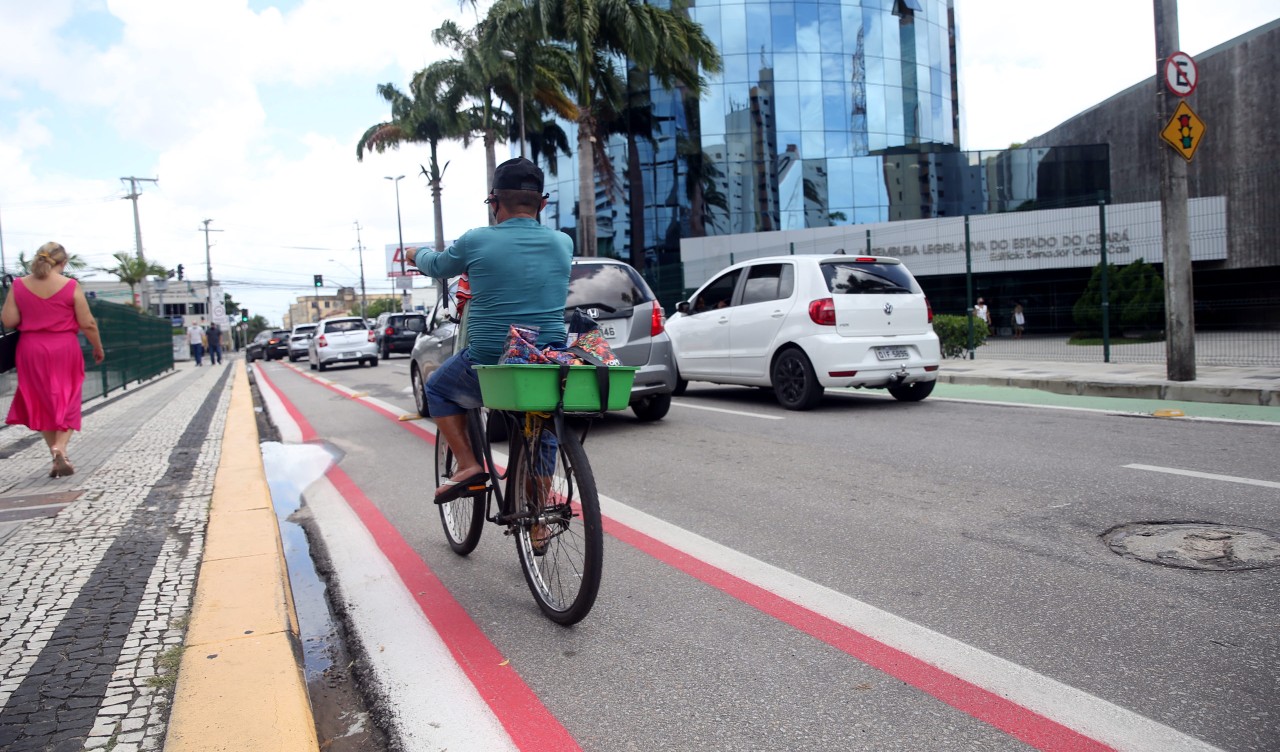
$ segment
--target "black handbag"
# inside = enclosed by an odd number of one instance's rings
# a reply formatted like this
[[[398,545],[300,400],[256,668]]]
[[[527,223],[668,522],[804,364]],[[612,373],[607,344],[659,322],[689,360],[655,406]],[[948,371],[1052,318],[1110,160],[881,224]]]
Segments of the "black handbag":
[[[0,328],[0,373],[6,373],[12,370],[16,367],[16,354],[18,341],[20,332],[17,330],[11,330],[5,331]]]

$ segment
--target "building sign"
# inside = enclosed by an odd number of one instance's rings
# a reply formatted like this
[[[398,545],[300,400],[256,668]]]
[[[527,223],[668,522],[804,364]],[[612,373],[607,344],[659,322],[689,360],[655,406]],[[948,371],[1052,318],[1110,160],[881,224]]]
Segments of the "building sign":
[[[900,258],[917,277],[966,273],[964,218],[956,217],[774,232],[681,239],[686,288],[695,288],[732,263],[762,256],[798,254],[859,254],[867,252],[866,234],[871,232],[870,254]],[[1099,208],[1081,207],[970,216],[970,263],[973,273],[1012,272],[1093,266],[1100,262]],[[1160,202],[1109,205],[1106,209],[1108,262],[1122,266],[1138,259],[1151,263],[1163,263]],[[1226,197],[1193,198],[1188,202],[1191,255],[1194,261],[1227,259]]]
[[[1198,118],[1185,101],[1180,101],[1173,115],[1161,132],[1161,137],[1189,162],[1202,141],[1205,130],[1205,124]]]

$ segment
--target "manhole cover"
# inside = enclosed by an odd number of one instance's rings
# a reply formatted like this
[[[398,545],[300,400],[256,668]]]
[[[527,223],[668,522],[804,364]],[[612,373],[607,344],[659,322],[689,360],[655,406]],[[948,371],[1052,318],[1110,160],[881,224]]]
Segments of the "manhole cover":
[[[1229,571],[1256,569],[1280,565],[1280,536],[1262,529],[1203,522],[1144,522],[1119,525],[1103,534],[1102,539],[1115,553],[1166,566],[1200,570]]]

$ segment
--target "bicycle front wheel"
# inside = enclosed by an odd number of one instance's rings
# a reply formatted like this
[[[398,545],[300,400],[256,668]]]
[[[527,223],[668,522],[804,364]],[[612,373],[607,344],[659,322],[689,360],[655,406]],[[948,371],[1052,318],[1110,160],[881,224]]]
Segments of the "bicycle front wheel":
[[[441,521],[449,546],[455,553],[465,556],[472,552],[478,544],[485,520],[486,502],[486,494],[472,497],[464,497],[438,505]],[[444,480],[449,478],[457,468],[456,459],[443,438],[437,434],[436,440],[435,475],[435,487],[442,485]]]
[[[513,509],[529,513],[515,525],[516,546],[526,581],[542,612],[553,621],[563,625],[571,625],[583,619],[593,607],[600,585],[603,557],[603,539],[598,496],[592,471],[580,442],[569,432],[557,437],[552,422],[535,419],[523,434],[511,437],[518,448],[507,488],[513,500]]]

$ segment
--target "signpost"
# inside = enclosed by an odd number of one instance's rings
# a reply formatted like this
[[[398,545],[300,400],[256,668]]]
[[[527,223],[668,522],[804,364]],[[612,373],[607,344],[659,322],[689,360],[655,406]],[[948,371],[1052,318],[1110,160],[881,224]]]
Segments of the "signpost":
[[[1198,79],[1198,70],[1192,57],[1184,52],[1179,51],[1171,54],[1166,60],[1164,74],[1167,87],[1176,96],[1185,97],[1191,94],[1195,89]]]
[[[1162,139],[1175,149],[1189,162],[1203,139],[1205,131],[1205,124],[1191,109],[1184,99],[1179,102],[1174,113],[1161,132]]]

